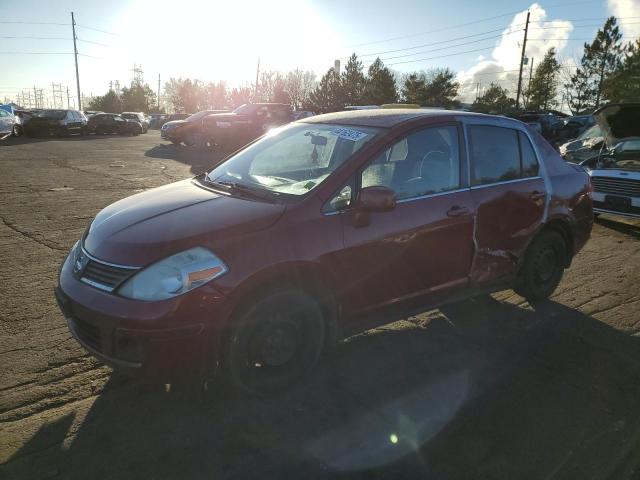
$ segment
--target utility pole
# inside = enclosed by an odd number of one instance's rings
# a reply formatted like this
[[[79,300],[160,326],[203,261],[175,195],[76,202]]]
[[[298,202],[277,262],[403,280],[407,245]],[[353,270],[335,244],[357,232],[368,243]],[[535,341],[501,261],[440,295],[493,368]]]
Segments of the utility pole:
[[[520,64],[518,86],[517,90],[516,103],[516,111],[519,107],[519,103],[521,91],[522,83],[522,77],[526,46],[527,39],[528,33],[528,29],[530,17],[530,10],[527,13],[526,23],[524,33],[524,38],[521,55],[521,60]]]
[[[78,110],[82,110],[81,94],[79,77],[78,62],[78,54],[76,42],[76,38],[75,25],[76,25],[73,12],[71,12],[72,26],[73,41],[74,49],[75,67],[76,75],[77,91],[78,101]]]
[[[158,77],[158,86],[157,101],[157,105],[158,113],[160,113],[160,93],[161,77],[159,72]]]
[[[531,85],[533,70],[534,59],[532,56],[530,66],[530,75],[529,75],[527,91],[529,92],[527,96],[526,97],[526,101],[527,105],[529,102],[529,98]],[[525,97],[523,94],[523,98],[525,98]]]
[[[258,92],[258,83],[259,79],[260,63],[260,57],[258,57],[257,68],[256,74],[255,91],[255,97],[257,100]]]

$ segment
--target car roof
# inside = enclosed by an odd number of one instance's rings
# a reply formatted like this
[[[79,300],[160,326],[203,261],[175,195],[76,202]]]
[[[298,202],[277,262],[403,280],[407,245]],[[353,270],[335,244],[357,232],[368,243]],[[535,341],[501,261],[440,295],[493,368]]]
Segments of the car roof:
[[[347,125],[355,125],[373,127],[391,128],[403,123],[424,118],[462,118],[466,117],[479,118],[492,118],[492,116],[476,113],[451,110],[437,109],[421,109],[400,108],[396,109],[356,110],[338,112],[327,114],[319,115],[303,119],[301,122],[308,123],[337,123]]]

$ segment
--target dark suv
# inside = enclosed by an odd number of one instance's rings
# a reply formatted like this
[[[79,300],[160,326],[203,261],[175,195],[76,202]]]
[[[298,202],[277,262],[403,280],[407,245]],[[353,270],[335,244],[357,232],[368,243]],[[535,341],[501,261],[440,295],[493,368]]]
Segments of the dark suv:
[[[294,116],[290,105],[273,103],[244,104],[232,112],[216,115],[209,115],[203,119],[202,126],[205,142],[212,146],[217,146],[226,151],[232,151],[243,146],[266,133],[269,129],[283,125],[293,121]]]
[[[73,134],[82,135],[86,132],[87,120],[86,116],[82,112],[75,110],[53,109],[46,109],[40,111],[33,117],[29,121],[24,127],[25,134],[29,136],[47,136],[51,135],[60,136],[72,135]]]
[[[98,135],[111,134],[125,134],[138,135],[144,132],[141,123],[137,120],[123,118],[120,114],[100,113],[92,116],[89,120],[87,126],[87,131]]]
[[[122,371],[175,379],[191,375],[201,379],[221,370],[241,389],[258,393],[282,387],[301,377],[316,363],[323,349],[343,337],[415,312],[482,293],[511,288],[530,301],[542,300],[553,294],[565,270],[589,238],[593,220],[590,180],[582,167],[564,162],[546,140],[522,123],[512,119],[453,111],[382,109],[315,116],[271,132],[202,175],[134,195],[110,205],[97,215],[62,265],[56,296],[73,335],[93,356]]]

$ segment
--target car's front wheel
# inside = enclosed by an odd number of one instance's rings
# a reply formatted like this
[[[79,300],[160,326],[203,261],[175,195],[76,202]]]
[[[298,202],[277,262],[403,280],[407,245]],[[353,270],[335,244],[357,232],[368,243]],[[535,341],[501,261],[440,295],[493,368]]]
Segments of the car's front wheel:
[[[519,284],[515,289],[516,293],[531,301],[538,301],[546,299],[555,291],[562,277],[566,262],[567,247],[564,238],[558,232],[548,230],[540,233],[532,242],[527,251],[520,273]]]
[[[18,137],[22,134],[21,129],[19,125],[14,125],[12,129],[12,136],[17,137]]]
[[[286,387],[298,380],[316,364],[324,345],[325,331],[324,315],[318,303],[307,293],[296,289],[283,289],[266,294],[242,310],[234,319],[233,326],[229,336],[226,360],[228,373],[234,385],[244,391],[253,394],[262,394]]]

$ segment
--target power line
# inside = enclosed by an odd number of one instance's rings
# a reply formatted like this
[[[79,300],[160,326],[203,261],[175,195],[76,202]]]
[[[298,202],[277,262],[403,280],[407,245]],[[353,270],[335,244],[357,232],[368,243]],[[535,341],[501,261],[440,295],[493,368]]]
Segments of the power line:
[[[28,36],[6,36],[2,35],[4,36],[0,36],[0,38],[7,39],[28,39],[47,40],[68,40],[68,38],[62,37],[50,37]]]
[[[442,44],[447,43],[454,41],[467,39],[492,33],[505,31],[506,26],[501,28],[487,31],[475,34],[463,36],[441,41],[418,45],[416,46],[384,51],[372,53],[363,54],[359,55],[361,57],[378,55],[382,55],[390,53],[394,53],[404,51]],[[508,32],[508,34],[514,33],[516,32]],[[348,57],[341,57],[344,58],[350,58]],[[524,24],[518,24],[519,26]]]
[[[455,25],[434,30],[420,32],[412,34],[402,36],[387,38],[388,39],[374,41],[351,45],[345,48],[353,48],[362,46],[369,45],[402,39],[411,38],[417,36],[440,32],[461,27],[479,23],[486,21],[513,15],[520,12],[518,11],[503,14],[485,18],[470,22]]]
[[[115,36],[120,36],[120,34],[100,29],[97,28],[84,25],[76,24],[77,27],[95,31]]]
[[[464,51],[465,52],[459,52],[451,54],[444,55],[432,57],[418,59],[399,62],[391,63],[386,66],[392,66],[401,64],[412,63],[437,59],[444,58],[461,55],[465,54],[470,53],[489,50],[495,48],[492,46],[490,47],[485,47],[477,49]]]
[[[389,60],[400,58],[404,58],[415,55],[419,55],[432,52],[445,50],[451,48],[477,43],[482,41],[494,39],[503,37],[500,35],[494,36],[480,39],[478,39],[473,41],[461,43],[453,45],[422,51],[391,57],[387,57],[383,59],[384,61]]]
[[[19,24],[40,25],[54,25],[63,26],[67,26],[69,25],[65,23],[43,22],[38,22],[16,21],[0,21],[0,24]]]

